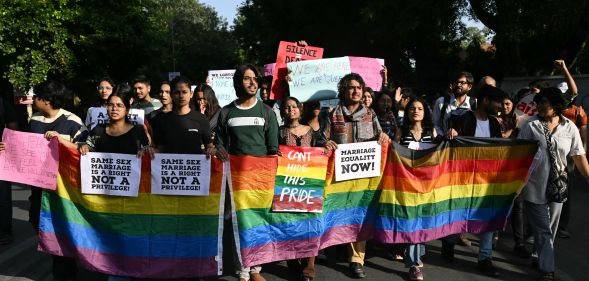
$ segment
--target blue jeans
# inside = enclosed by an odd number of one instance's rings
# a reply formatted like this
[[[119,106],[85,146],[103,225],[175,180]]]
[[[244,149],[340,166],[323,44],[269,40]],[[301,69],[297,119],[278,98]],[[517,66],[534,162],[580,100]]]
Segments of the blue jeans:
[[[479,249],[478,261],[481,261],[487,259],[491,259],[492,257],[492,249],[493,237],[494,231],[487,231],[489,232],[485,232],[478,235],[480,240]]]
[[[0,181],[0,235],[8,234],[12,234],[12,196],[11,183],[4,181]]]
[[[414,266],[418,266],[421,256],[425,255],[425,245],[420,243],[421,244],[411,244],[407,245],[406,250],[405,257],[404,255],[405,267],[408,268]]]
[[[493,235],[494,231],[490,231],[478,234],[479,240],[480,240],[479,249],[478,262],[483,260],[492,258],[492,251]],[[451,244],[452,248],[457,241],[458,240],[459,234],[452,234],[441,239],[443,243]]]

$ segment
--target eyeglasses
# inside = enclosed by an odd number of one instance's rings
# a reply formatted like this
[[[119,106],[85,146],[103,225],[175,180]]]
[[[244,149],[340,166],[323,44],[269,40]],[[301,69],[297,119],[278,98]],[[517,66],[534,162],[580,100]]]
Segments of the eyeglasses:
[[[464,85],[467,84],[465,85],[471,84],[467,81],[456,81],[455,83],[458,85]]]
[[[254,77],[244,76],[243,78],[243,82],[253,82],[257,83],[258,81],[258,77]]]
[[[107,108],[113,108],[122,109],[126,108],[124,104],[120,103],[107,103]]]
[[[112,87],[108,86],[98,86],[95,88],[99,91],[104,90],[112,90]]]

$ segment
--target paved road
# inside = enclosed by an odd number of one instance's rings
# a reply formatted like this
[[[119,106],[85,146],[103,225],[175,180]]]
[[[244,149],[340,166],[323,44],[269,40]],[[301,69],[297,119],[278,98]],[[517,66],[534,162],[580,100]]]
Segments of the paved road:
[[[28,197],[30,190],[17,186],[13,188],[15,242],[9,245],[0,246],[0,281],[9,280],[51,280],[51,261],[48,255],[36,251],[36,236],[27,221]],[[560,239],[556,240],[557,256],[557,278],[562,281],[589,280],[589,185],[583,182],[573,190],[572,205],[573,216],[569,228],[573,235],[571,239]],[[440,258],[441,242],[433,241],[427,244],[427,253],[423,260],[425,264],[424,270],[425,280],[498,280],[478,274],[476,267],[477,246],[467,247],[456,246],[456,262],[450,266]],[[531,267],[531,261],[515,257],[511,252],[513,245],[510,233],[502,233],[498,246],[494,254],[494,262],[501,272],[500,280],[537,280],[538,273]],[[401,262],[391,260],[387,254],[386,245],[372,245],[367,253],[366,268],[368,277],[363,280],[408,280],[406,270]],[[318,260],[316,280],[353,280],[347,274],[347,263],[337,258],[346,258],[335,249],[329,249],[330,260]],[[264,276],[269,280],[297,280],[296,276],[287,269],[285,262],[264,265]],[[78,280],[106,280],[106,276],[82,270]],[[237,280],[234,276],[226,275],[216,278],[211,278],[206,280]],[[477,244],[476,237],[473,236],[474,244]]]

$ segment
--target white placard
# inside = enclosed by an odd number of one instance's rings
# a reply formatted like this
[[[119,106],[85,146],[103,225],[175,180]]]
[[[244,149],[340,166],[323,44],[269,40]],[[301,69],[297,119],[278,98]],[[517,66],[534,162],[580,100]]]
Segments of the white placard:
[[[99,153],[92,152],[81,156],[80,161],[82,194],[96,194],[118,196],[138,197],[141,172],[141,159],[135,155],[111,153]]]
[[[345,144],[338,144],[338,148],[335,152],[335,175],[336,181],[340,181],[352,179],[367,178],[380,176],[381,150],[381,145],[374,141],[370,142],[365,142]]]
[[[432,143],[426,143],[420,142],[412,141],[408,143],[408,148],[414,150],[426,150],[432,148],[436,146],[436,144]]]
[[[220,106],[222,107],[228,104],[237,99],[233,82],[233,78],[235,71],[234,69],[232,70],[209,70],[208,75],[210,80],[210,84],[213,89],[218,100]]]
[[[169,195],[207,196],[209,193],[210,182],[211,160],[207,159],[205,155],[185,154],[169,154],[157,153],[151,163],[151,190],[152,194]]]
[[[107,113],[107,109],[102,107],[93,107],[89,109],[90,114],[91,112],[90,119],[90,124],[87,124],[91,131],[96,125],[103,124],[107,124],[109,121],[109,117]],[[130,122],[134,125],[144,125],[145,113],[144,109],[137,109],[131,108],[127,116]]]

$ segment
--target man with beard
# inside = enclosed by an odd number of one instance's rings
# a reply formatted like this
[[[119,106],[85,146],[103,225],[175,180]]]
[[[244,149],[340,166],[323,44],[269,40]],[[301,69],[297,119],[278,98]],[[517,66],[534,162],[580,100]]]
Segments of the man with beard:
[[[434,105],[432,117],[433,117],[434,125],[438,135],[443,135],[448,129],[452,127],[449,123],[450,116],[455,115],[462,115],[466,111],[475,109],[476,100],[466,95],[471,91],[474,80],[472,74],[468,72],[461,72],[458,73],[454,82],[450,86],[451,93],[437,99]]]
[[[485,138],[502,138],[499,122],[494,116],[496,116],[503,100],[508,96],[505,92],[493,86],[487,85],[481,88],[478,94],[479,107],[474,111],[470,110],[459,116],[452,116],[451,119],[452,128],[447,131],[447,137],[452,138],[456,136],[467,136]],[[480,240],[478,262],[478,268],[483,274],[494,277],[498,277],[499,273],[492,263],[492,251],[493,235],[494,231],[489,231],[479,234]],[[442,255],[447,261],[452,261],[454,256],[454,246],[459,235],[451,235],[442,239]]]

